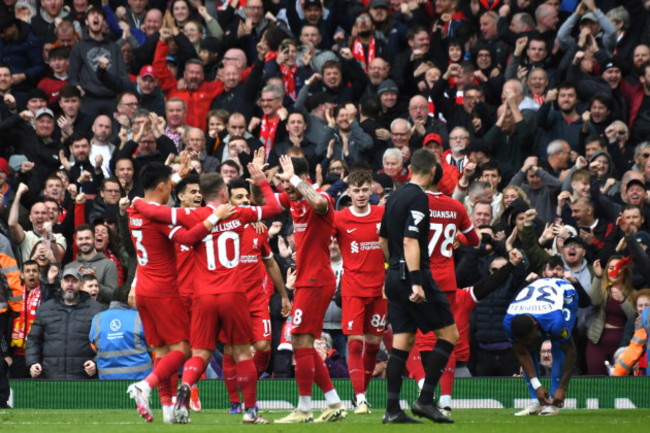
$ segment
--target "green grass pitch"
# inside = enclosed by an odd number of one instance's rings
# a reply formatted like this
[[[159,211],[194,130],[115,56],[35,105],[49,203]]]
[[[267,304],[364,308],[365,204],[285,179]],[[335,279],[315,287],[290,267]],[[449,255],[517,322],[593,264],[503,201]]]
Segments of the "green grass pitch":
[[[191,414],[192,423],[188,425],[163,425],[161,411],[154,411],[155,421],[150,424],[145,423],[134,410],[50,410],[18,409],[0,411],[0,432],[10,432],[69,433],[74,432],[131,433],[186,431],[193,432],[233,432],[259,430],[266,432],[294,432],[325,433],[334,432],[357,433],[371,433],[371,428],[386,431],[430,432],[433,427],[438,432],[497,433],[555,433],[638,432],[647,431],[650,420],[650,409],[620,410],[609,409],[591,410],[563,410],[558,417],[513,417],[514,409],[455,410],[452,415],[456,423],[452,425],[436,425],[426,420],[422,425],[397,425],[385,426],[381,424],[382,410],[376,410],[370,415],[355,415],[349,411],[347,419],[339,423],[302,425],[264,425],[242,426],[241,415],[227,415],[224,410],[208,410]],[[261,411],[262,415],[271,420],[284,416],[289,411]]]

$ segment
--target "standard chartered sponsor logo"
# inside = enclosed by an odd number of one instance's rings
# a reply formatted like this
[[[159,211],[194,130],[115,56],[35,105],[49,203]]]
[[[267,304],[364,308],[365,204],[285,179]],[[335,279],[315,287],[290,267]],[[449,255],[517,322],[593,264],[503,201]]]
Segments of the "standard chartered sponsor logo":
[[[359,246],[357,242],[356,241],[352,241],[350,245],[351,247],[351,252],[354,253],[359,253]]]

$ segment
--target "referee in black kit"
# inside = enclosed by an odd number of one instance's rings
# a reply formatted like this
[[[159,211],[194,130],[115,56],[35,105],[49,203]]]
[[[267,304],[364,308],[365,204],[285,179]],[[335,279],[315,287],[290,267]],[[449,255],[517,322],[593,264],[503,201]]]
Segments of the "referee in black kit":
[[[434,281],[429,266],[428,248],[429,230],[429,214],[428,199],[424,191],[441,179],[442,173],[433,153],[426,149],[420,149],[413,153],[411,160],[412,180],[389,196],[380,229],[380,245],[390,264],[386,273],[385,290],[388,300],[390,321],[393,332],[393,346],[386,370],[387,396],[387,408],[382,423],[420,423],[402,411],[399,404],[402,376],[408,356],[414,344],[417,328],[424,332],[435,331],[438,341],[425,362],[425,381],[419,397],[412,405],[411,409],[414,415],[427,418],[439,423],[453,423],[452,419],[441,414],[433,399],[435,389],[459,336],[447,298]]]

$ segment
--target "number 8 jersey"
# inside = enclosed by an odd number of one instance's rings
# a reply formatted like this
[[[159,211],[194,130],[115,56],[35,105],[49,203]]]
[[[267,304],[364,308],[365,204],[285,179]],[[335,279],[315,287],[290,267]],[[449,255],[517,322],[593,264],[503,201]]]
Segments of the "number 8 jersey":
[[[516,315],[528,314],[535,318],[545,338],[565,342],[569,339],[575,323],[578,306],[578,295],[572,284],[566,280],[554,278],[542,278],[533,282],[520,291],[510,305],[503,322],[504,329],[511,342],[516,342],[511,329],[511,321]]]

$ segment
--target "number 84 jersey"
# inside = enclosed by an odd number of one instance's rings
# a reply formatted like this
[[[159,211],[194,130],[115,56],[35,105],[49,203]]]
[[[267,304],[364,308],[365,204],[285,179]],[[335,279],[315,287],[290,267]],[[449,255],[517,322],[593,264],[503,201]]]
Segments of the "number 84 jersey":
[[[578,295],[572,284],[566,280],[554,278],[542,278],[533,282],[520,291],[510,305],[503,323],[505,331],[511,341],[516,342],[510,327],[513,317],[523,314],[529,314],[535,318],[544,337],[553,340],[559,340],[563,343],[569,339],[575,323],[578,306]]]

